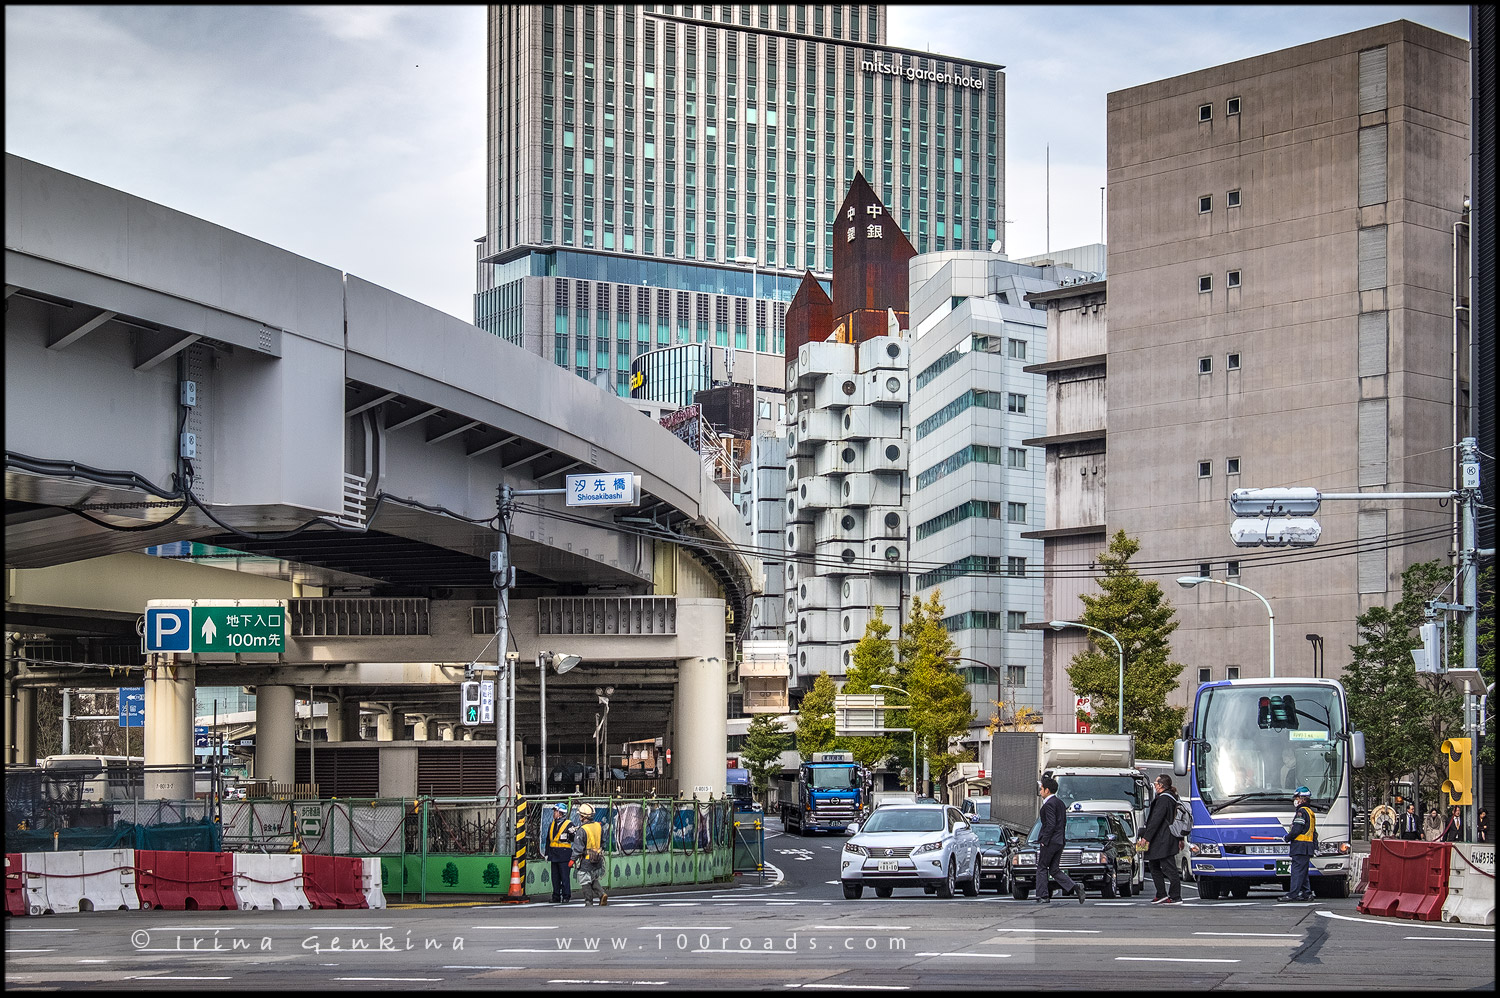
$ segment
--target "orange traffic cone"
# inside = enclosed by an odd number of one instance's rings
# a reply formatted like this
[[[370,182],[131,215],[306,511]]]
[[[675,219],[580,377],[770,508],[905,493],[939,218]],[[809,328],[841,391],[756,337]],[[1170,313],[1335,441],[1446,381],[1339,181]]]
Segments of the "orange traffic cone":
[[[520,878],[519,862],[513,858],[512,871],[508,894],[505,899],[506,903],[526,903],[524,888]]]

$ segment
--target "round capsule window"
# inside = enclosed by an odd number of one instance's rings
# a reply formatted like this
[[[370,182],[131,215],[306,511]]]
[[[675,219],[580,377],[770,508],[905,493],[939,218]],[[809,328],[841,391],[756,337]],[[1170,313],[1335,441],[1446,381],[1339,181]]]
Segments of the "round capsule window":
[[[846,531],[853,530],[856,524],[856,519],[850,514],[844,514],[840,521],[841,528]]]
[[[885,350],[888,356],[893,359],[899,357],[900,353],[900,348],[898,344],[894,342],[891,342],[886,345]]]
[[[886,559],[891,562],[897,562],[900,558],[900,550],[896,547],[892,546],[887,548],[885,552]]]
[[[895,377],[887,378],[886,385],[886,389],[893,394],[900,390],[901,384],[900,380]]]
[[[846,380],[841,385],[841,390],[844,395],[851,396],[856,392],[856,385],[854,381],[850,380]]]
[[[851,447],[844,447],[841,452],[841,459],[846,463],[853,463],[857,456],[856,451]]]
[[[885,447],[885,455],[888,460],[895,461],[900,458],[901,452],[899,445],[892,444]]]
[[[856,557],[854,550],[849,548],[847,548],[842,551],[841,556],[842,561],[846,564],[852,564]]]
[[[893,512],[889,512],[885,514],[884,521],[887,528],[894,529],[900,526],[900,514]]]

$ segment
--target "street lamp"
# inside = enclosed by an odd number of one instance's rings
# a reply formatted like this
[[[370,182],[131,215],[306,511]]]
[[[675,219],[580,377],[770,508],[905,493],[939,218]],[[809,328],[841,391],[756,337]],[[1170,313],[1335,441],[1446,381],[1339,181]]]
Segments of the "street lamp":
[[[911,729],[913,740],[911,776],[911,789],[915,793],[917,789],[917,733],[914,725]],[[876,684],[872,684],[872,689],[880,689],[889,690],[900,693],[910,700],[912,696],[908,691],[891,686]],[[910,702],[906,707],[910,709]]]
[[[1117,733],[1123,734],[1124,690],[1125,660],[1123,647],[1119,641],[1113,634],[1096,627],[1074,621],[1052,620],[1048,626],[1055,630],[1059,630],[1070,627],[1083,629],[1106,636],[1117,645],[1119,656],[1119,679],[1117,713]]]
[[[539,651],[537,655],[537,663],[540,679],[540,748],[541,770],[540,789],[541,795],[545,797],[548,791],[546,682],[547,667],[551,665],[559,677],[574,668],[581,662],[581,657],[573,654],[545,651]]]
[[[1311,633],[1304,636],[1310,642],[1313,654],[1313,677],[1322,679],[1323,671],[1322,667],[1323,653],[1323,638],[1320,634]]]
[[[1001,686],[999,673],[997,667],[971,657],[954,654],[950,654],[944,657],[951,662],[968,662],[985,668],[992,674],[997,688],[997,702]],[[983,739],[981,738],[979,743],[980,759],[981,765],[983,765]],[[1012,703],[1014,717],[1015,707]]]
[[[602,779],[600,773],[602,769],[607,768],[608,760],[608,719],[610,703],[610,698],[614,692],[614,686],[596,687],[594,691],[597,701],[603,708],[602,714],[596,714],[596,727],[595,731],[596,749],[596,778]],[[601,740],[601,730],[603,735]]]
[[[1275,678],[1274,613],[1267,599],[1259,593],[1249,587],[1217,578],[1184,576],[1177,579],[1177,583],[1184,588],[1191,589],[1202,583],[1215,583],[1242,590],[1251,594],[1261,601],[1267,610],[1268,616],[1269,646],[1269,678]]]

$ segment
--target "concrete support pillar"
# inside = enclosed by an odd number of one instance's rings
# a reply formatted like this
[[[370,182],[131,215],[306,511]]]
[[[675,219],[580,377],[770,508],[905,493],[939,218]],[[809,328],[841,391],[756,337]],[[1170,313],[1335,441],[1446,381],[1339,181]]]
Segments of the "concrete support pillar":
[[[454,727],[450,724],[442,724],[440,727],[440,740],[450,742],[454,740]]]
[[[169,664],[173,658],[163,655],[148,656],[144,685],[145,698],[144,761],[146,768],[143,796],[148,799],[181,800],[192,799],[194,790],[193,776],[196,666]],[[153,767],[179,767],[170,771],[153,771]]]
[[[727,741],[726,709],[728,692],[726,664],[722,658],[715,656],[678,659],[678,682],[675,709],[675,741],[672,772],[677,781],[679,796],[705,797],[724,794]]]
[[[358,741],[362,738],[361,729],[361,705],[359,699],[347,697],[340,701],[338,708],[342,741]]]
[[[255,780],[280,784],[291,784],[295,782],[295,751],[296,735],[295,692],[292,687],[263,685],[256,688],[256,744],[253,775]]]
[[[413,722],[412,735],[412,739],[416,741],[426,741],[429,737],[429,720],[424,716],[420,716]]]
[[[383,708],[376,716],[377,741],[394,741],[393,711]]]

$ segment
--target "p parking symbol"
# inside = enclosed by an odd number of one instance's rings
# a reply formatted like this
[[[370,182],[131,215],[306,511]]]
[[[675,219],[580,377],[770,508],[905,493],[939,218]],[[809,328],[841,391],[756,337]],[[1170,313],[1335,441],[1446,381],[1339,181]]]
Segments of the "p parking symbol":
[[[191,607],[174,608],[148,608],[146,612],[146,652],[187,652],[191,650]]]

